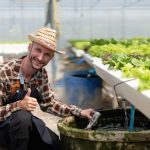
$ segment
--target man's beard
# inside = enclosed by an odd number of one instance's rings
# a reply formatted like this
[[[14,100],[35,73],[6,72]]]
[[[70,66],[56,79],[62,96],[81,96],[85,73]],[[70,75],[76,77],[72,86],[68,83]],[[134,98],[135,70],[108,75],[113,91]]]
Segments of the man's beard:
[[[32,69],[36,70],[40,70],[43,66],[45,66],[43,62],[42,63],[37,59],[30,54],[29,55],[29,59]]]

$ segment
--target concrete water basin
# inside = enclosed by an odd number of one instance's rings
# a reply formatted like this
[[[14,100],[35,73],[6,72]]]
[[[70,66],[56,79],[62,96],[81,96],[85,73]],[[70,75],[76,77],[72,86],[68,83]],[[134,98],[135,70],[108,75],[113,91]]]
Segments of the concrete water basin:
[[[91,130],[87,130],[83,129],[87,126],[88,123],[87,120],[77,118],[73,117],[68,117],[58,122],[58,129],[60,133],[60,137],[62,142],[63,150],[150,150],[150,120],[148,119],[138,111],[136,110],[135,114],[134,129],[133,131],[129,131],[129,119],[130,111],[131,110],[127,109],[128,119],[128,123],[127,121],[126,123],[127,119],[125,119],[124,110],[120,109],[115,109],[113,110],[106,110],[100,111],[101,115],[96,126]]]

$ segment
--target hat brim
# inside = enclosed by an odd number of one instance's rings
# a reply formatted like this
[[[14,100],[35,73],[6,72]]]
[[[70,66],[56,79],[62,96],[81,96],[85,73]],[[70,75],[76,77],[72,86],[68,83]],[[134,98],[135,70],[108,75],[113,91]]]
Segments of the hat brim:
[[[45,47],[54,52],[61,54],[65,54],[66,53],[62,51],[58,51],[49,46],[48,46],[46,42],[45,43],[43,39],[43,41],[38,38],[34,35],[33,34],[29,34],[28,37],[30,41],[31,39],[31,41],[39,44]]]

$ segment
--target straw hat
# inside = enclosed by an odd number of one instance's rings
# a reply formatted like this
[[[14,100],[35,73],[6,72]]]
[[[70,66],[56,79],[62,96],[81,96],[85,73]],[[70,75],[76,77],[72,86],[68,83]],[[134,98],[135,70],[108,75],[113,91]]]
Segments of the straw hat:
[[[47,27],[43,27],[43,28],[38,29],[35,33],[31,34],[28,35],[29,40],[31,40],[31,41],[39,44],[53,51],[58,53],[62,54],[65,52],[57,51],[56,50],[56,31]]]

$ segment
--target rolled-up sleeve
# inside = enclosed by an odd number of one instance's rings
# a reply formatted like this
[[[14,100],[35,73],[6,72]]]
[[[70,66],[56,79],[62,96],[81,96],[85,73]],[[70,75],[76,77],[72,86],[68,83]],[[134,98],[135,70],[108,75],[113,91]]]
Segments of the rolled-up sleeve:
[[[41,88],[42,97],[43,101],[42,100],[41,106],[45,111],[51,113],[61,116],[67,116],[71,115],[80,116],[81,109],[77,107],[74,105],[69,105],[65,104],[61,101],[56,99],[53,91],[50,87],[48,80],[48,77],[47,76],[43,78],[42,83],[43,81]]]

